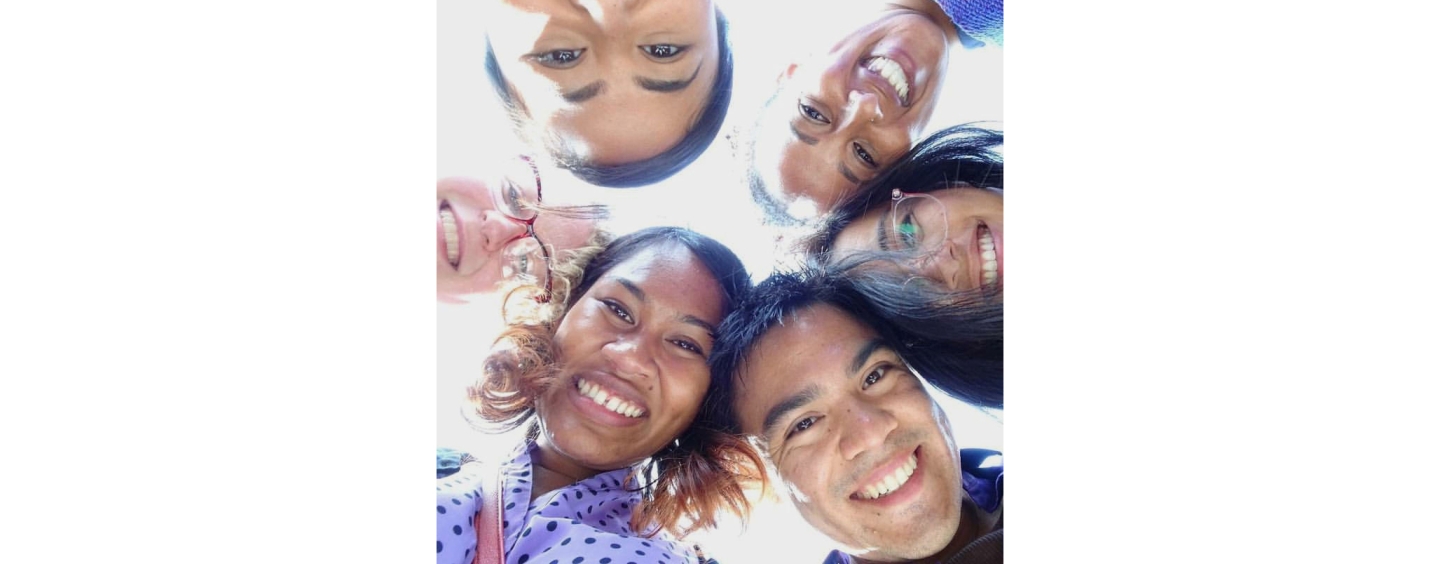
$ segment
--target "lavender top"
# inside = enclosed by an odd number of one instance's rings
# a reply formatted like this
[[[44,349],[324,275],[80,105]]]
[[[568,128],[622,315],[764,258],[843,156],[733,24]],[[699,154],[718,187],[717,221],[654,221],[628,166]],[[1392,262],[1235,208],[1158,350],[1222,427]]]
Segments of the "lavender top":
[[[500,466],[504,476],[503,532],[506,564],[536,563],[541,564],[685,564],[698,562],[693,551],[662,534],[652,538],[637,536],[629,527],[631,512],[640,498],[633,481],[622,487],[629,469],[609,471],[539,496],[530,504],[532,477],[531,450],[536,447],[532,440],[516,448],[509,460]],[[437,490],[437,564],[469,564],[474,558],[477,539],[473,521],[492,481],[493,466],[472,462],[462,466],[458,472],[439,480]]]

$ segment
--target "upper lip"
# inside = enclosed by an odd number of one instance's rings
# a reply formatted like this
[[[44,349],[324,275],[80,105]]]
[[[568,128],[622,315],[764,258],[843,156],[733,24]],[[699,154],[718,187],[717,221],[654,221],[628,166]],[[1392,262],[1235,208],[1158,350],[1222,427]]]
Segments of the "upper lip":
[[[603,387],[608,394],[626,401],[648,413],[650,410],[648,404],[631,381],[612,372],[600,370],[583,371],[576,375],[577,379],[582,378],[591,383]],[[577,385],[573,380],[571,385]]]
[[[856,488],[851,495],[853,496],[863,492],[864,488],[888,476],[907,461],[910,455],[914,454],[919,447],[917,446],[906,450],[900,451],[892,455],[885,461],[879,464],[861,480],[856,484]]]

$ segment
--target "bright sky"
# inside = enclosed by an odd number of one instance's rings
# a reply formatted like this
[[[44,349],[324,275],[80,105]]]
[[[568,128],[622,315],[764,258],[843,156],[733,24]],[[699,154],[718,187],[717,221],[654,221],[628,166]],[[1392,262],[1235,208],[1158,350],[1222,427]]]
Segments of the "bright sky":
[[[828,2],[719,0],[729,19],[735,60],[735,87],[727,125],[706,153],[685,170],[654,186],[616,191],[586,186],[568,175],[546,175],[546,189],[608,202],[615,216],[607,228],[619,234],[652,225],[683,225],[723,242],[740,256],[758,283],[780,259],[773,250],[774,232],[759,228],[757,213],[735,170],[726,135],[736,123],[749,122],[785,64],[809,50],[827,47],[840,25],[838,14],[854,17],[866,2],[851,0]],[[438,101],[438,176],[483,176],[488,161],[516,152],[483,71],[483,16],[480,3],[473,0],[441,0],[439,4]],[[466,385],[473,379],[498,326],[498,303],[484,300],[462,306],[438,305],[438,444],[467,448],[476,453],[497,452],[508,438],[486,437],[468,428],[458,414]],[[743,536],[734,523],[698,539],[720,562],[818,562],[828,549],[827,543],[784,505],[764,506]],[[999,129],[1001,117],[1001,49],[988,48],[973,51],[953,50],[944,93],[928,130],[973,121],[991,121]],[[981,412],[935,392],[950,417],[959,444],[1001,450],[1002,415]]]

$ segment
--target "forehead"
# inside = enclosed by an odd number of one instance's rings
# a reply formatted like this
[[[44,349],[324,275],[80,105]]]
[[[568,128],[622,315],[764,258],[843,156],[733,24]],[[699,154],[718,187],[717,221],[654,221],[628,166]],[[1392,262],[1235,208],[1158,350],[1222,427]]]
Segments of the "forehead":
[[[888,202],[883,205],[870,209],[847,225],[836,237],[833,247],[836,252],[846,252],[858,250],[878,250],[877,229],[879,222],[888,220],[884,217],[891,207]]]
[[[621,280],[634,284],[645,296],[645,302],[650,306],[673,310],[683,315],[693,315],[714,325],[718,325],[722,314],[720,286],[702,262],[686,247],[677,243],[662,243],[639,250],[635,254],[614,266],[597,280],[596,287],[611,284],[621,284]]]
[[[766,412],[781,400],[812,385],[823,385],[849,379],[851,365],[857,352],[877,336],[875,332],[838,308],[824,304],[805,309],[785,318],[783,325],[777,324],[760,339],[748,357],[740,387],[739,411],[746,433],[757,433]]]

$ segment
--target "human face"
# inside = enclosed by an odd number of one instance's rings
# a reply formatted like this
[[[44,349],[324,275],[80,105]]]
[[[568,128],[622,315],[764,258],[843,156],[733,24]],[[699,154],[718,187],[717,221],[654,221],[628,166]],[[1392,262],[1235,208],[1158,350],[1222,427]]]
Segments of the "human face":
[[[715,8],[709,0],[587,1],[545,0],[505,0],[494,13],[488,35],[502,71],[540,131],[552,132],[584,158],[600,165],[624,164],[655,156],[679,143],[701,112],[717,75],[719,55]]]
[[[526,234],[525,224],[502,213],[494,200],[491,186],[509,187],[513,183],[534,183],[533,170],[519,160],[489,180],[457,177],[441,179],[437,183],[437,296],[440,301],[464,304],[467,296],[492,292],[501,281],[513,276],[526,275],[542,281],[546,265],[539,246],[517,244]],[[595,229],[594,221],[567,218],[541,212],[534,221],[535,236],[548,247],[551,255],[583,246]]]
[[[711,377],[706,360],[713,343],[715,328],[722,319],[722,289],[706,268],[687,248],[672,242],[641,251],[604,274],[574,304],[561,321],[555,335],[560,367],[557,380],[538,401],[542,443],[584,469],[602,471],[624,467],[653,455],[690,425],[697,413]]]
[[[771,197],[796,210],[790,213],[800,219],[827,211],[863,182],[873,177],[904,154],[921,135],[938,101],[948,57],[946,32],[923,13],[903,10],[889,13],[844,37],[825,54],[800,64],[791,64],[782,77],[781,90],[761,115],[754,153],[763,159],[757,163]],[[768,155],[777,155],[775,162],[762,161]]]
[[[834,254],[841,256],[858,251],[903,251],[915,249],[918,256],[906,266],[955,291],[970,291],[983,288],[988,292],[998,292],[1003,286],[1004,259],[1003,196],[999,191],[963,186],[928,192],[943,208],[945,214],[924,213],[930,206],[923,206],[920,213],[908,215],[903,212],[895,216],[903,231],[908,221],[920,238],[912,240],[896,236],[890,217],[892,207],[890,203],[873,208],[845,227],[835,239]],[[984,274],[988,269],[996,273],[992,279]]]
[[[874,332],[834,306],[818,305],[800,311],[764,335],[747,360],[736,404],[743,433],[762,437],[768,455],[801,515],[813,526],[852,553],[871,560],[917,559],[936,554],[946,547],[959,528],[964,498],[956,450],[943,413],[895,352],[882,344]]]

